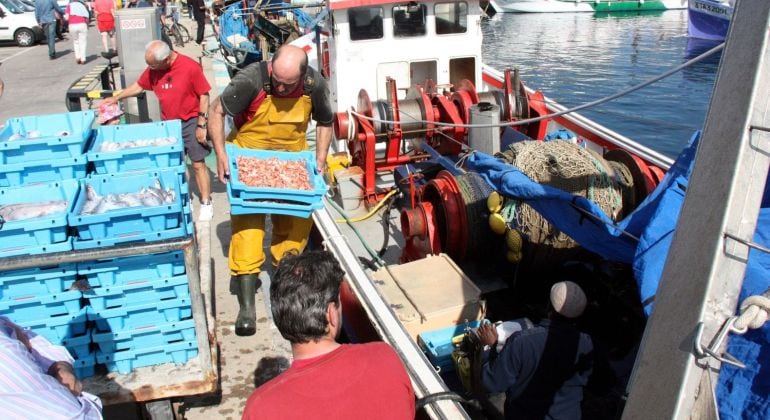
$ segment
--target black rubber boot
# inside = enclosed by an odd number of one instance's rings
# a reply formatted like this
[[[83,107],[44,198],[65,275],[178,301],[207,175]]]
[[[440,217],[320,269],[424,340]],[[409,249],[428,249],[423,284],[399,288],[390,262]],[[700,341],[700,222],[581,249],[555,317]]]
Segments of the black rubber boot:
[[[258,278],[258,274],[246,274],[233,277],[237,284],[237,295],[240,308],[235,325],[235,333],[239,336],[250,336],[256,334],[256,321],[255,294],[261,283]]]

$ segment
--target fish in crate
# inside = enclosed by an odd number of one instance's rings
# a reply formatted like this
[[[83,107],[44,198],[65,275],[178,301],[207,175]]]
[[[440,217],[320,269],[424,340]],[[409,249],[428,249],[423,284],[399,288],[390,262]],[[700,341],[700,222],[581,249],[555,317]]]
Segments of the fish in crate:
[[[316,169],[314,153],[309,151],[297,152],[288,152],[245,149],[232,145],[227,145],[231,178],[227,186],[232,214],[251,214],[260,213],[283,214],[300,217],[309,217],[312,211],[322,207],[322,198],[327,189],[325,182]]]

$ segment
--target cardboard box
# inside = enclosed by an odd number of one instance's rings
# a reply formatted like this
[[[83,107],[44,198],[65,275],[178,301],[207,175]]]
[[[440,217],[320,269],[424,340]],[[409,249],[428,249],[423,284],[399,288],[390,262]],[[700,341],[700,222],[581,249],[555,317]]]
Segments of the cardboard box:
[[[389,266],[373,273],[373,277],[380,292],[402,322],[406,329],[415,340],[420,333],[439,329],[481,319],[485,311],[484,303],[480,298],[481,293],[479,289],[445,253],[405,264]]]

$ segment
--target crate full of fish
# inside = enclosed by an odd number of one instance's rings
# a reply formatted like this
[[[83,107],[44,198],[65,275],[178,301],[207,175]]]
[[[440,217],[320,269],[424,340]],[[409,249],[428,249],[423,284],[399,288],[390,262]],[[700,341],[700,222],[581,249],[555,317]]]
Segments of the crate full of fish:
[[[72,245],[67,226],[67,215],[73,207],[79,190],[78,180],[68,180],[43,184],[37,184],[21,187],[12,187],[0,188],[0,257],[37,254],[72,250]]]
[[[112,174],[120,172],[161,168],[178,166],[182,164],[184,155],[184,147],[181,130],[181,123],[178,119],[160,122],[123,125],[111,125],[99,127],[94,141],[87,155],[89,162],[93,162],[96,174]]]
[[[0,164],[4,165],[41,160],[63,159],[81,157],[93,132],[92,125],[95,118],[95,111],[79,111],[74,112],[35,116],[18,117],[8,119],[4,128],[0,132]]]
[[[228,143],[227,149],[230,178],[229,184],[232,197],[249,200],[260,200],[277,201],[295,204],[314,204],[320,202],[327,189],[324,179],[316,170],[315,157],[314,152],[307,151],[297,152],[288,152],[261,150],[240,148]]]
[[[184,220],[183,205],[180,196],[180,181],[179,174],[173,170],[147,171],[125,173],[119,176],[94,176],[81,181],[81,190],[68,217],[69,224],[75,231],[77,236],[73,241],[73,249],[84,249],[137,241],[147,242],[185,236],[189,234]]]
[[[84,278],[90,288],[117,286],[140,282],[153,281],[178,276],[186,273],[183,251],[172,251],[163,253],[114,258],[95,261],[77,263],[77,274]]]
[[[75,157],[44,160],[36,160],[34,161],[0,165],[0,187],[20,186],[38,183],[44,183],[63,180],[78,179],[85,177],[87,168],[87,161],[85,156],[79,156]]]

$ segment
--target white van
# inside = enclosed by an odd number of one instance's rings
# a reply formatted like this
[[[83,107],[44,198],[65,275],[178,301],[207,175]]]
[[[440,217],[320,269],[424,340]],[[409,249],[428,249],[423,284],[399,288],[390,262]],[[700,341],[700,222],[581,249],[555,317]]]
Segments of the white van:
[[[33,46],[44,38],[42,28],[37,25],[34,11],[30,12],[24,11],[23,6],[14,0],[0,0],[0,40],[11,40],[15,41],[17,45],[24,47]]]

